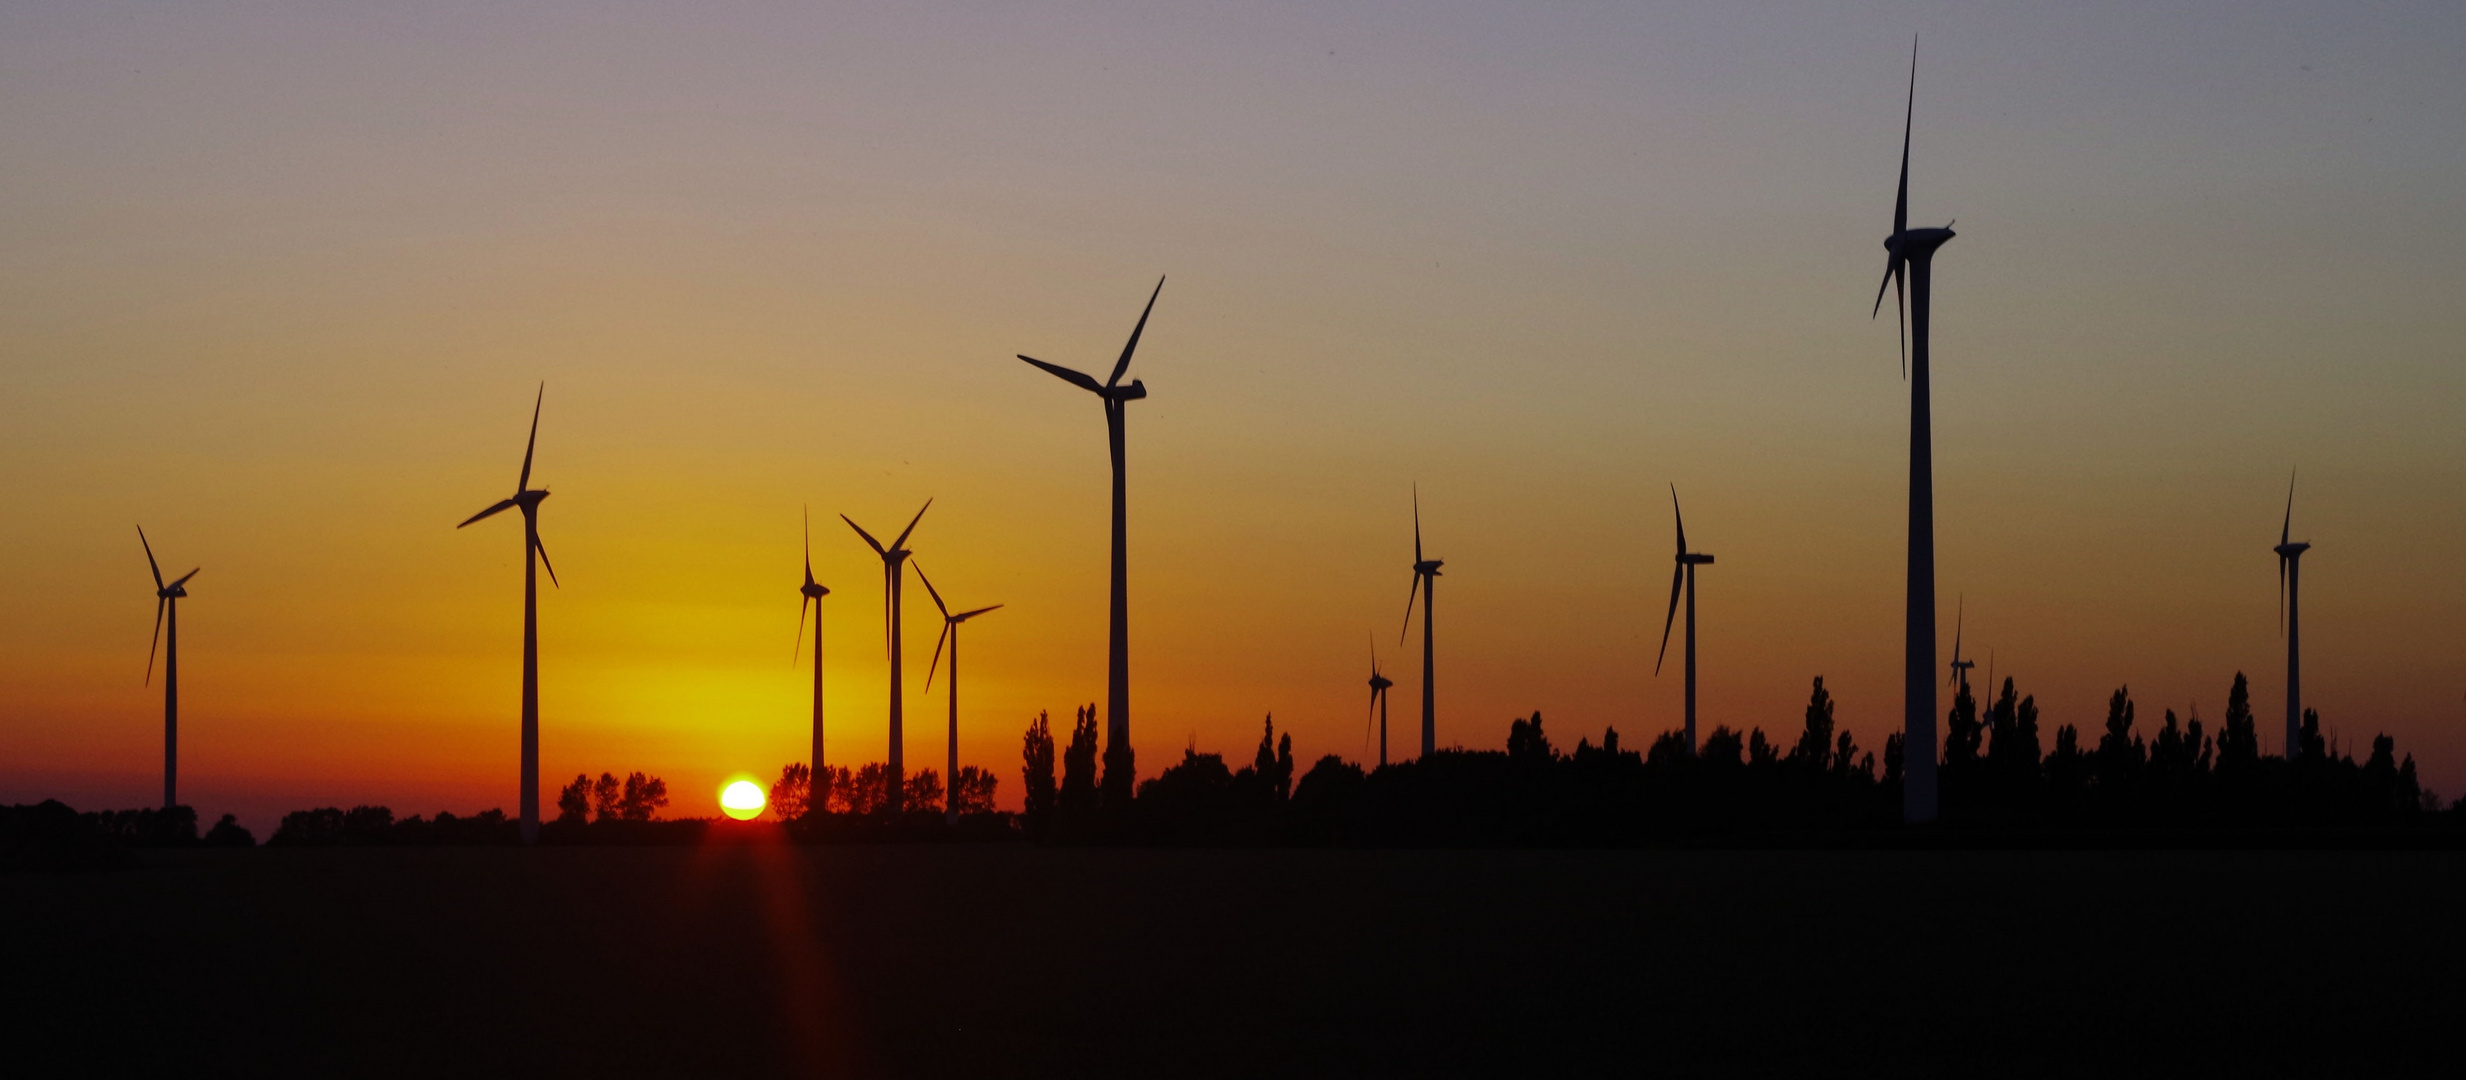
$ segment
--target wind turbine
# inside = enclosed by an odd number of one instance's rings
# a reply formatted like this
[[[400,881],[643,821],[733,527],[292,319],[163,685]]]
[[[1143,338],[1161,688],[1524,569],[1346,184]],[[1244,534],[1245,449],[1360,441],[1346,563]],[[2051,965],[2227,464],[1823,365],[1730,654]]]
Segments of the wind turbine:
[[[166,686],[164,704],[164,782],[163,806],[167,809],[179,805],[176,792],[177,758],[178,671],[177,662],[177,601],[186,597],[185,583],[196,575],[201,568],[195,569],[166,585],[140,525],[141,544],[145,550],[157,589],[157,617],[153,642],[150,646],[146,683],[150,682],[156,647],[165,644],[164,629],[168,620],[169,631],[165,653]]]
[[[1673,483],[1672,488],[1674,517],[1677,529],[1677,553],[1668,614],[1665,618],[1665,632],[1655,670],[1657,675],[1666,652],[1682,589],[1685,595],[1687,617],[1685,647],[1685,732],[1687,752],[1693,758],[1697,747],[1697,714],[1695,566],[1714,564],[1715,556],[1688,550],[1678,498]]]
[[[889,810],[895,814],[902,808],[904,768],[903,741],[903,690],[901,674],[901,591],[904,563],[912,553],[903,544],[932,502],[930,497],[910,523],[887,548],[845,515],[840,515],[883,560],[885,580],[885,622],[889,663],[889,742],[887,756],[886,798]]]
[[[1414,515],[1415,561],[1413,565],[1413,591],[1408,592],[1407,615],[1400,636],[1400,645],[1405,638],[1412,623],[1412,606],[1417,593],[1422,605],[1422,623],[1424,627],[1424,659],[1422,679],[1421,756],[1426,758],[1435,752],[1434,665],[1434,638],[1431,619],[1436,576],[1440,576],[1443,560],[1424,558],[1418,511],[1417,484],[1414,490]]]
[[[1387,692],[1394,683],[1383,676],[1379,668],[1375,651],[1375,638],[1372,642],[1372,672],[1369,682],[1371,694],[1371,703],[1377,723],[1378,737],[1378,767],[1383,768],[1387,766],[1388,735],[1387,712]]]
[[[2286,759],[2293,761],[2300,743],[2301,693],[2300,689],[2299,576],[2300,558],[2311,546],[2309,542],[2290,542],[2292,497],[2294,488],[2294,475],[2290,472],[2289,496],[2279,544],[2273,549],[2279,558],[2282,631],[2287,640]]]
[[[539,506],[550,492],[528,488],[540,411],[544,398],[544,381],[535,400],[534,416],[515,493],[465,520],[457,528],[462,528],[510,508],[519,508],[524,518],[526,554],[524,586],[524,614],[521,719],[520,835],[525,843],[535,842],[539,831],[538,792],[538,694],[536,569],[546,567],[553,585],[561,588],[538,534],[537,517]]]
[[[1932,257],[1937,249],[1955,236],[1949,226],[1910,228],[1907,223],[1909,157],[1914,113],[1915,42],[1913,38],[1909,99],[1905,115],[1905,137],[1892,234],[1886,241],[1889,262],[1874,306],[1877,313],[1887,287],[1895,292],[1897,314],[1902,314],[1906,370],[1911,386],[1907,577],[1905,639],[1904,822],[1914,824],[1934,821],[1938,807],[1934,664],[1935,632],[1934,559],[1929,332]],[[1900,311],[1905,276],[1907,311]]]
[[[1119,754],[1125,796],[1132,773],[1129,727],[1130,723],[1126,564],[1125,414],[1127,403],[1148,396],[1142,381],[1134,378],[1127,386],[1120,385],[1165,279],[1161,277],[1107,380],[1100,385],[1089,375],[1020,354],[1017,358],[1098,396],[1103,405],[1108,431],[1113,480],[1110,576],[1110,617],[1107,684],[1107,743],[1105,753],[1108,783]]]
[[[1946,685],[1950,687],[1957,687],[1966,693],[1968,688],[1967,679],[1968,672],[1976,666],[1974,660],[1963,659],[1962,650],[1962,625],[1965,618],[1965,598],[1956,617],[1956,640],[1951,662],[1949,666],[1952,673]],[[1990,695],[1994,692],[1990,684]]]
[[[792,666],[801,647],[803,625],[806,611],[810,607],[814,614],[816,652],[813,664],[812,738],[808,794],[817,799],[825,793],[824,770],[824,703],[823,628],[821,600],[831,592],[814,579],[810,555],[810,516],[807,509],[804,536],[805,552],[804,581],[800,589],[800,621],[791,660]],[[808,800],[809,811],[826,809]]]
[[[929,672],[925,691],[929,692],[944,640],[948,642],[953,662],[953,677],[949,687],[949,730],[945,805],[947,823],[956,824],[958,816],[955,799],[959,765],[957,749],[958,727],[958,684],[959,650],[958,631],[961,624],[972,618],[999,609],[1000,604],[953,614],[944,603],[918,563],[919,579],[925,584],[934,603],[943,616],[944,624]]]

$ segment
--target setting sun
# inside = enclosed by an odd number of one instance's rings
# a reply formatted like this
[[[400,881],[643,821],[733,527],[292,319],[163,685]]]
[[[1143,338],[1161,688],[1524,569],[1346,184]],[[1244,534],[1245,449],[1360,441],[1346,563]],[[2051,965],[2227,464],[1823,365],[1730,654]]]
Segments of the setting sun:
[[[766,804],[765,794],[760,786],[751,780],[739,779],[728,783],[720,792],[719,801],[724,812],[730,817],[737,820],[750,820],[760,815]]]

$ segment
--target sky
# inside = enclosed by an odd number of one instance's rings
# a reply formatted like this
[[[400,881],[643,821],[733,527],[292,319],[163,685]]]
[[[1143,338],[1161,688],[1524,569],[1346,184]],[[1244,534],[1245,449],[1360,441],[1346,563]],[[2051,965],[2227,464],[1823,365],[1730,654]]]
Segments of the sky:
[[[1819,674],[1864,749],[1898,728],[1908,417],[1892,315],[1869,317],[1888,231],[1912,33],[1920,35],[1911,217],[1959,230],[1936,260],[1934,388],[1941,663],[1954,639],[2063,722],[2094,729],[2122,685],[2150,730],[2165,708],[2215,721],[2240,670],[2274,751],[2286,677],[2273,546],[2295,472],[2307,701],[2346,747],[2387,731],[2447,796],[2466,782],[2466,114],[2466,11],[2453,4],[766,4],[0,5],[0,800],[143,806],[160,793],[161,686],[144,684],[152,598],[135,524],[174,574],[201,565],[182,610],[182,801],[266,831],[285,809],[383,802],[402,814],[515,806],[522,546],[515,517],[453,527],[511,490],[534,393],[546,385],[535,478],[560,586],[541,595],[543,788],[583,771],[664,775],[683,814],[712,815],[720,783],[807,756],[810,674],[792,667],[804,513],[824,602],[831,762],[881,760],[888,688],[879,563],[837,516],[882,534],[934,499],[910,546],[953,604],[1006,606],[967,625],[958,747],[1016,806],[1021,729],[1104,696],[1108,464],[1097,402],[1011,357],[1103,369],[1161,274],[1168,278],[1131,372],[1150,388],[1128,420],[1133,738],[1147,776],[1194,748],[1247,759],[1269,714],[1300,756],[1364,759],[1371,651],[1395,680],[1393,754],[1414,752],[1420,658],[1401,643],[1416,484],[1438,588],[1438,741],[1487,748],[1535,710],[1562,746],[1614,726],[1631,746],[1680,723],[1677,657],[1656,677],[1678,488],[1699,550],[1701,723],[1790,733]],[[937,620],[911,584],[905,620],[910,768],[942,764],[946,684],[923,685]]]

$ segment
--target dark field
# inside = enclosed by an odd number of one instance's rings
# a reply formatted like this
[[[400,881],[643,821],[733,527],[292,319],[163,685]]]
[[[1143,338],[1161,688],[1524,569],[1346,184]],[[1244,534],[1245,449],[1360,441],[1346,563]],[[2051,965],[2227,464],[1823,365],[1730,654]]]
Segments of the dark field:
[[[2465,1017],[2466,856],[2448,852],[1299,851],[1081,850],[959,846],[792,848],[739,842],[690,848],[364,849],[152,852],[134,871],[0,876],[9,1060],[66,1064],[70,1073],[377,1075],[962,1076],[1876,1072],[1990,1075],[2123,1071],[2404,1072],[2454,1051]]]

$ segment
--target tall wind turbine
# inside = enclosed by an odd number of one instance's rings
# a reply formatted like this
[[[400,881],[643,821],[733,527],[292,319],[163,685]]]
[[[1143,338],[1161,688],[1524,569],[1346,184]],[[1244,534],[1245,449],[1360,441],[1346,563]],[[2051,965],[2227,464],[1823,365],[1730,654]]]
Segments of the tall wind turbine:
[[[1964,659],[1962,651],[1962,626],[1965,619],[1965,598],[1956,617],[1956,640],[1951,662],[1949,666],[1951,673],[1946,685],[1966,692],[1968,688],[1967,680],[1969,671],[1976,666],[1974,660]],[[1990,695],[1994,692],[1990,683]]]
[[[1414,491],[1414,519],[1415,561],[1412,568],[1413,588],[1408,593],[1407,615],[1400,636],[1400,645],[1406,637],[1412,624],[1412,606],[1417,593],[1422,605],[1422,623],[1424,627],[1424,659],[1422,675],[1421,756],[1425,758],[1435,753],[1434,659],[1434,635],[1432,627],[1432,610],[1436,579],[1444,560],[1424,558],[1418,511],[1417,484]]]
[[[1118,759],[1124,785],[1131,776],[1128,638],[1127,627],[1125,424],[1125,405],[1148,395],[1141,380],[1134,379],[1126,386],[1120,385],[1165,279],[1161,277],[1107,380],[1102,385],[1086,374],[1019,354],[1018,358],[1098,397],[1102,403],[1107,424],[1113,477],[1110,577],[1110,618],[1107,687],[1107,743],[1105,751],[1108,781]]]
[[[826,792],[825,772],[823,630],[821,602],[831,591],[816,581],[811,567],[810,546],[810,522],[808,508],[804,533],[805,559],[803,584],[800,588],[800,620],[791,662],[793,667],[797,651],[801,650],[805,614],[809,607],[813,610],[816,648],[813,664],[812,741],[808,792],[818,798]],[[826,809],[809,801],[809,811]]]
[[[911,553],[903,544],[932,503],[930,497],[909,524],[887,548],[845,515],[840,515],[883,560],[885,581],[885,624],[889,662],[889,698],[886,797],[889,810],[895,814],[902,808],[904,772],[903,702],[900,599],[904,565]]]
[[[1383,676],[1379,668],[1373,638],[1372,647],[1372,673],[1368,683],[1371,693],[1371,706],[1377,723],[1378,739],[1378,767],[1386,768],[1388,749],[1387,694],[1393,683]]]
[[[185,583],[196,575],[201,568],[195,569],[166,585],[140,525],[138,529],[157,588],[157,618],[153,642],[150,647],[146,680],[149,684],[156,648],[165,644],[164,628],[168,622],[169,631],[165,656],[166,684],[164,704],[164,752],[163,807],[179,806],[176,793],[177,761],[178,669],[177,664],[177,600],[186,597]]]
[[[969,619],[999,609],[1000,604],[953,614],[944,603],[918,563],[918,572],[944,622],[942,634],[938,639],[926,686],[928,694],[936,670],[944,641],[948,643],[953,662],[953,676],[949,686],[949,727],[945,806],[947,823],[956,824],[958,815],[955,799],[959,767],[957,750],[958,726],[959,626]]]
[[[1685,595],[1687,619],[1685,645],[1685,731],[1687,754],[1693,758],[1697,747],[1697,712],[1695,566],[1714,564],[1715,556],[1689,550],[1684,532],[1683,517],[1673,483],[1672,488],[1674,517],[1677,533],[1676,561],[1668,614],[1665,618],[1665,632],[1656,666],[1656,676],[1664,660],[1682,589]]]
[[[1904,821],[1913,824],[1934,821],[1938,808],[1934,664],[1935,633],[1934,560],[1929,333],[1932,258],[1936,250],[1955,236],[1949,226],[1910,228],[1907,223],[1909,158],[1914,113],[1915,39],[1906,112],[1904,146],[1892,234],[1886,241],[1888,264],[1874,307],[1878,314],[1886,288],[1895,292],[1897,313],[1903,315],[1902,327],[1911,389],[1907,578],[1905,637]],[[1907,311],[1899,310],[1905,276]]]
[[[2311,547],[2310,542],[2290,542],[2291,526],[2291,507],[2295,477],[2290,473],[2289,496],[2279,544],[2273,549],[2279,558],[2282,630],[2287,642],[2287,675],[2285,756],[2290,762],[2295,758],[2300,742],[2301,691],[2300,687],[2299,578],[2300,557]]]
[[[539,829],[538,794],[538,691],[536,577],[538,568],[546,567],[553,585],[558,585],[552,565],[538,536],[537,518],[539,506],[550,492],[529,488],[538,422],[544,395],[544,382],[535,399],[534,416],[515,493],[460,523],[459,529],[513,507],[523,512],[525,532],[524,624],[521,717],[520,834],[525,843],[535,842]]]

